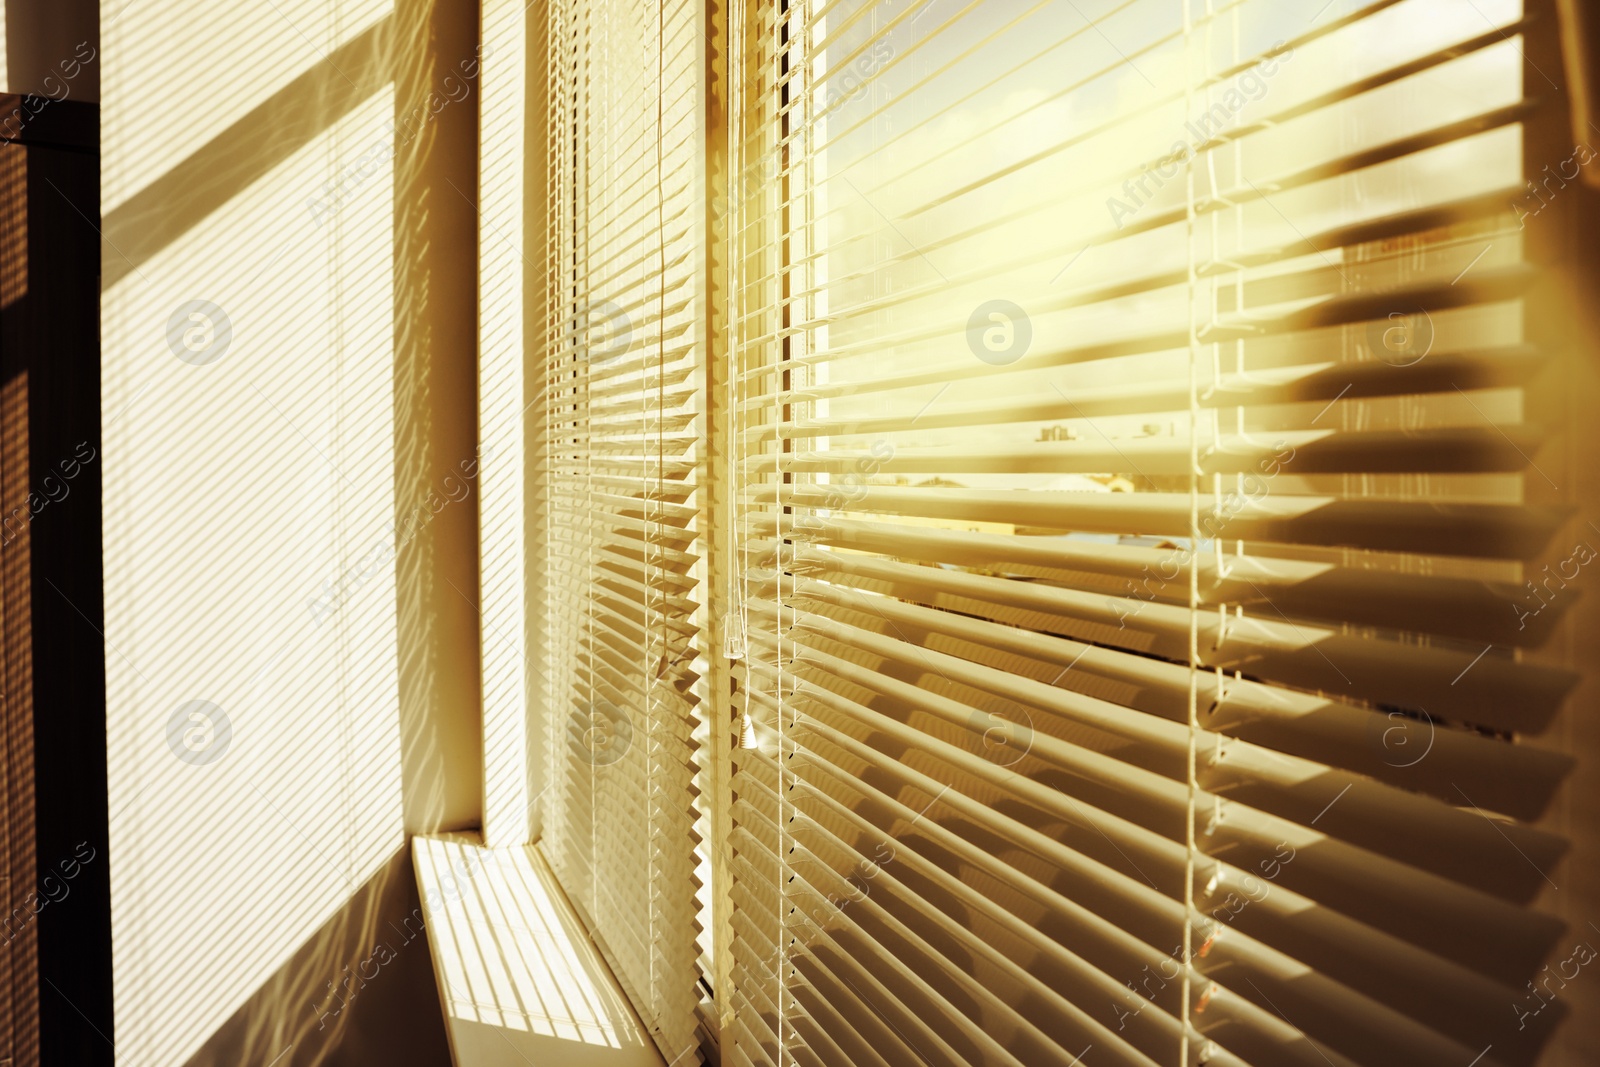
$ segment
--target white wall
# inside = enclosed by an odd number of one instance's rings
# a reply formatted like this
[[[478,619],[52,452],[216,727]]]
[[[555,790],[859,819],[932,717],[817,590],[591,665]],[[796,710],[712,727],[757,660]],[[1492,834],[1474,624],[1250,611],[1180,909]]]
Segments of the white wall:
[[[182,1064],[404,845],[395,578],[395,369],[394,166],[380,148],[393,137],[394,85],[351,44],[392,15],[386,4],[353,0],[280,0],[260,5],[217,0],[107,0],[102,6],[103,375],[105,620],[116,1047],[119,1064]],[[168,723],[189,701],[220,707],[232,736],[206,749],[198,733],[172,743]],[[219,353],[216,312],[210,348],[199,320],[169,332],[169,320],[197,299],[223,309],[232,337]]]

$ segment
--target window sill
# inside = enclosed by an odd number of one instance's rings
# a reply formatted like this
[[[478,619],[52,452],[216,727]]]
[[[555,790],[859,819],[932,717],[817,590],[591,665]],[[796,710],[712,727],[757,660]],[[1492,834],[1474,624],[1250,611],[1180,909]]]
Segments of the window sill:
[[[663,1061],[534,845],[490,850],[476,834],[440,834],[414,838],[413,854],[432,959],[455,1065],[465,1067],[663,1067]]]

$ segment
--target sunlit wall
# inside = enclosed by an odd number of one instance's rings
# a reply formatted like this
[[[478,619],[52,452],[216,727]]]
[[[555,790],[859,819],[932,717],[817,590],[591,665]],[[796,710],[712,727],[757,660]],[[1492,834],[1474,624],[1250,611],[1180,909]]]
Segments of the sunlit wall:
[[[181,1064],[403,845],[395,578],[395,335],[394,201],[395,103],[385,58],[393,11],[365,0],[279,0],[266,4],[110,0],[102,5],[103,397],[105,633],[117,1056],[121,1064]]]

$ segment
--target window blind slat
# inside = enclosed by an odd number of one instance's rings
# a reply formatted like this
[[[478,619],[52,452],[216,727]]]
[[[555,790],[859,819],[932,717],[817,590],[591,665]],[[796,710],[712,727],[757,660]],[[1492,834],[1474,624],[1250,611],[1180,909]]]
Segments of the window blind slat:
[[[1270,610],[1274,606],[1292,618],[1335,620],[1484,641],[1507,647],[1541,645],[1568,604],[1556,603],[1535,616],[1510,610],[1527,592],[1510,583],[1402,573],[1380,573],[1322,562],[1245,557],[1222,567],[1213,556],[1192,562],[1202,605],[1234,604]],[[1187,603],[1189,592],[1179,580],[1184,571],[1175,549],[1078,542],[1060,538],[1007,536],[971,531],[931,530],[829,517],[788,532],[792,543],[871,552],[904,560],[948,563],[1102,593],[1125,604],[1129,616],[1144,603]],[[753,563],[771,568],[777,558],[776,524],[751,523],[750,531],[762,539],[748,543]],[[875,564],[895,572],[896,564],[886,560]]]
[[[1198,510],[1234,539],[1389,551],[1521,559],[1533,557],[1547,546],[1570,514],[1563,508],[1466,503],[1427,503],[1404,500],[1366,500],[1313,496],[1243,498],[1233,507],[1209,493],[1198,495]],[[961,521],[982,514],[984,521],[1079,532],[1184,537],[1190,530],[1190,497],[1186,494],[1153,492],[1136,494],[960,489],[930,490],[872,485],[858,489],[852,511]],[[752,487],[745,496],[751,504],[780,503],[785,506],[823,509],[833,497],[825,486],[797,484],[783,487]]]
[[[1427,359],[1401,368],[1379,361],[1368,363],[1324,363],[1255,369],[1247,374],[1225,374],[1196,401],[1205,410],[1330,401],[1507,388],[1523,385],[1548,364],[1544,357],[1525,346],[1457,353],[1430,353]],[[1011,421],[1045,422],[1110,415],[1165,414],[1188,407],[1188,382],[1129,381],[1112,385],[1073,386],[1066,396],[1024,396],[980,407],[958,403],[921,413],[870,419],[786,421],[751,436],[784,439],[845,435],[868,436],[920,427],[926,429],[988,425]],[[861,388],[809,386],[764,397],[759,404],[804,402],[938,384],[945,380],[941,371],[872,383]],[[956,370],[949,376],[955,380],[983,376]],[[750,459],[750,465],[771,464],[770,458]],[[1019,369],[1036,370],[1040,364],[1018,363]]]

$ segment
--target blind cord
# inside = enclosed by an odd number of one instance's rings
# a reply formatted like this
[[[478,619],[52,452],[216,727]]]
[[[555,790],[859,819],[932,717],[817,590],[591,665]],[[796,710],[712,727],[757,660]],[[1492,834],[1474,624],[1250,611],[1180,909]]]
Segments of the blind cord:
[[[1189,582],[1188,657],[1185,834],[1185,862],[1178,1064],[1185,1067],[1189,1064],[1189,1029],[1193,994],[1190,964],[1193,951],[1193,938],[1197,788],[1199,606],[1199,494],[1201,473],[1199,451],[1199,324],[1196,314],[1198,279],[1195,253],[1197,233],[1195,160],[1191,154],[1186,161],[1186,221],[1189,352]],[[1195,114],[1194,39],[1190,0],[1179,0],[1183,10],[1185,113]]]

